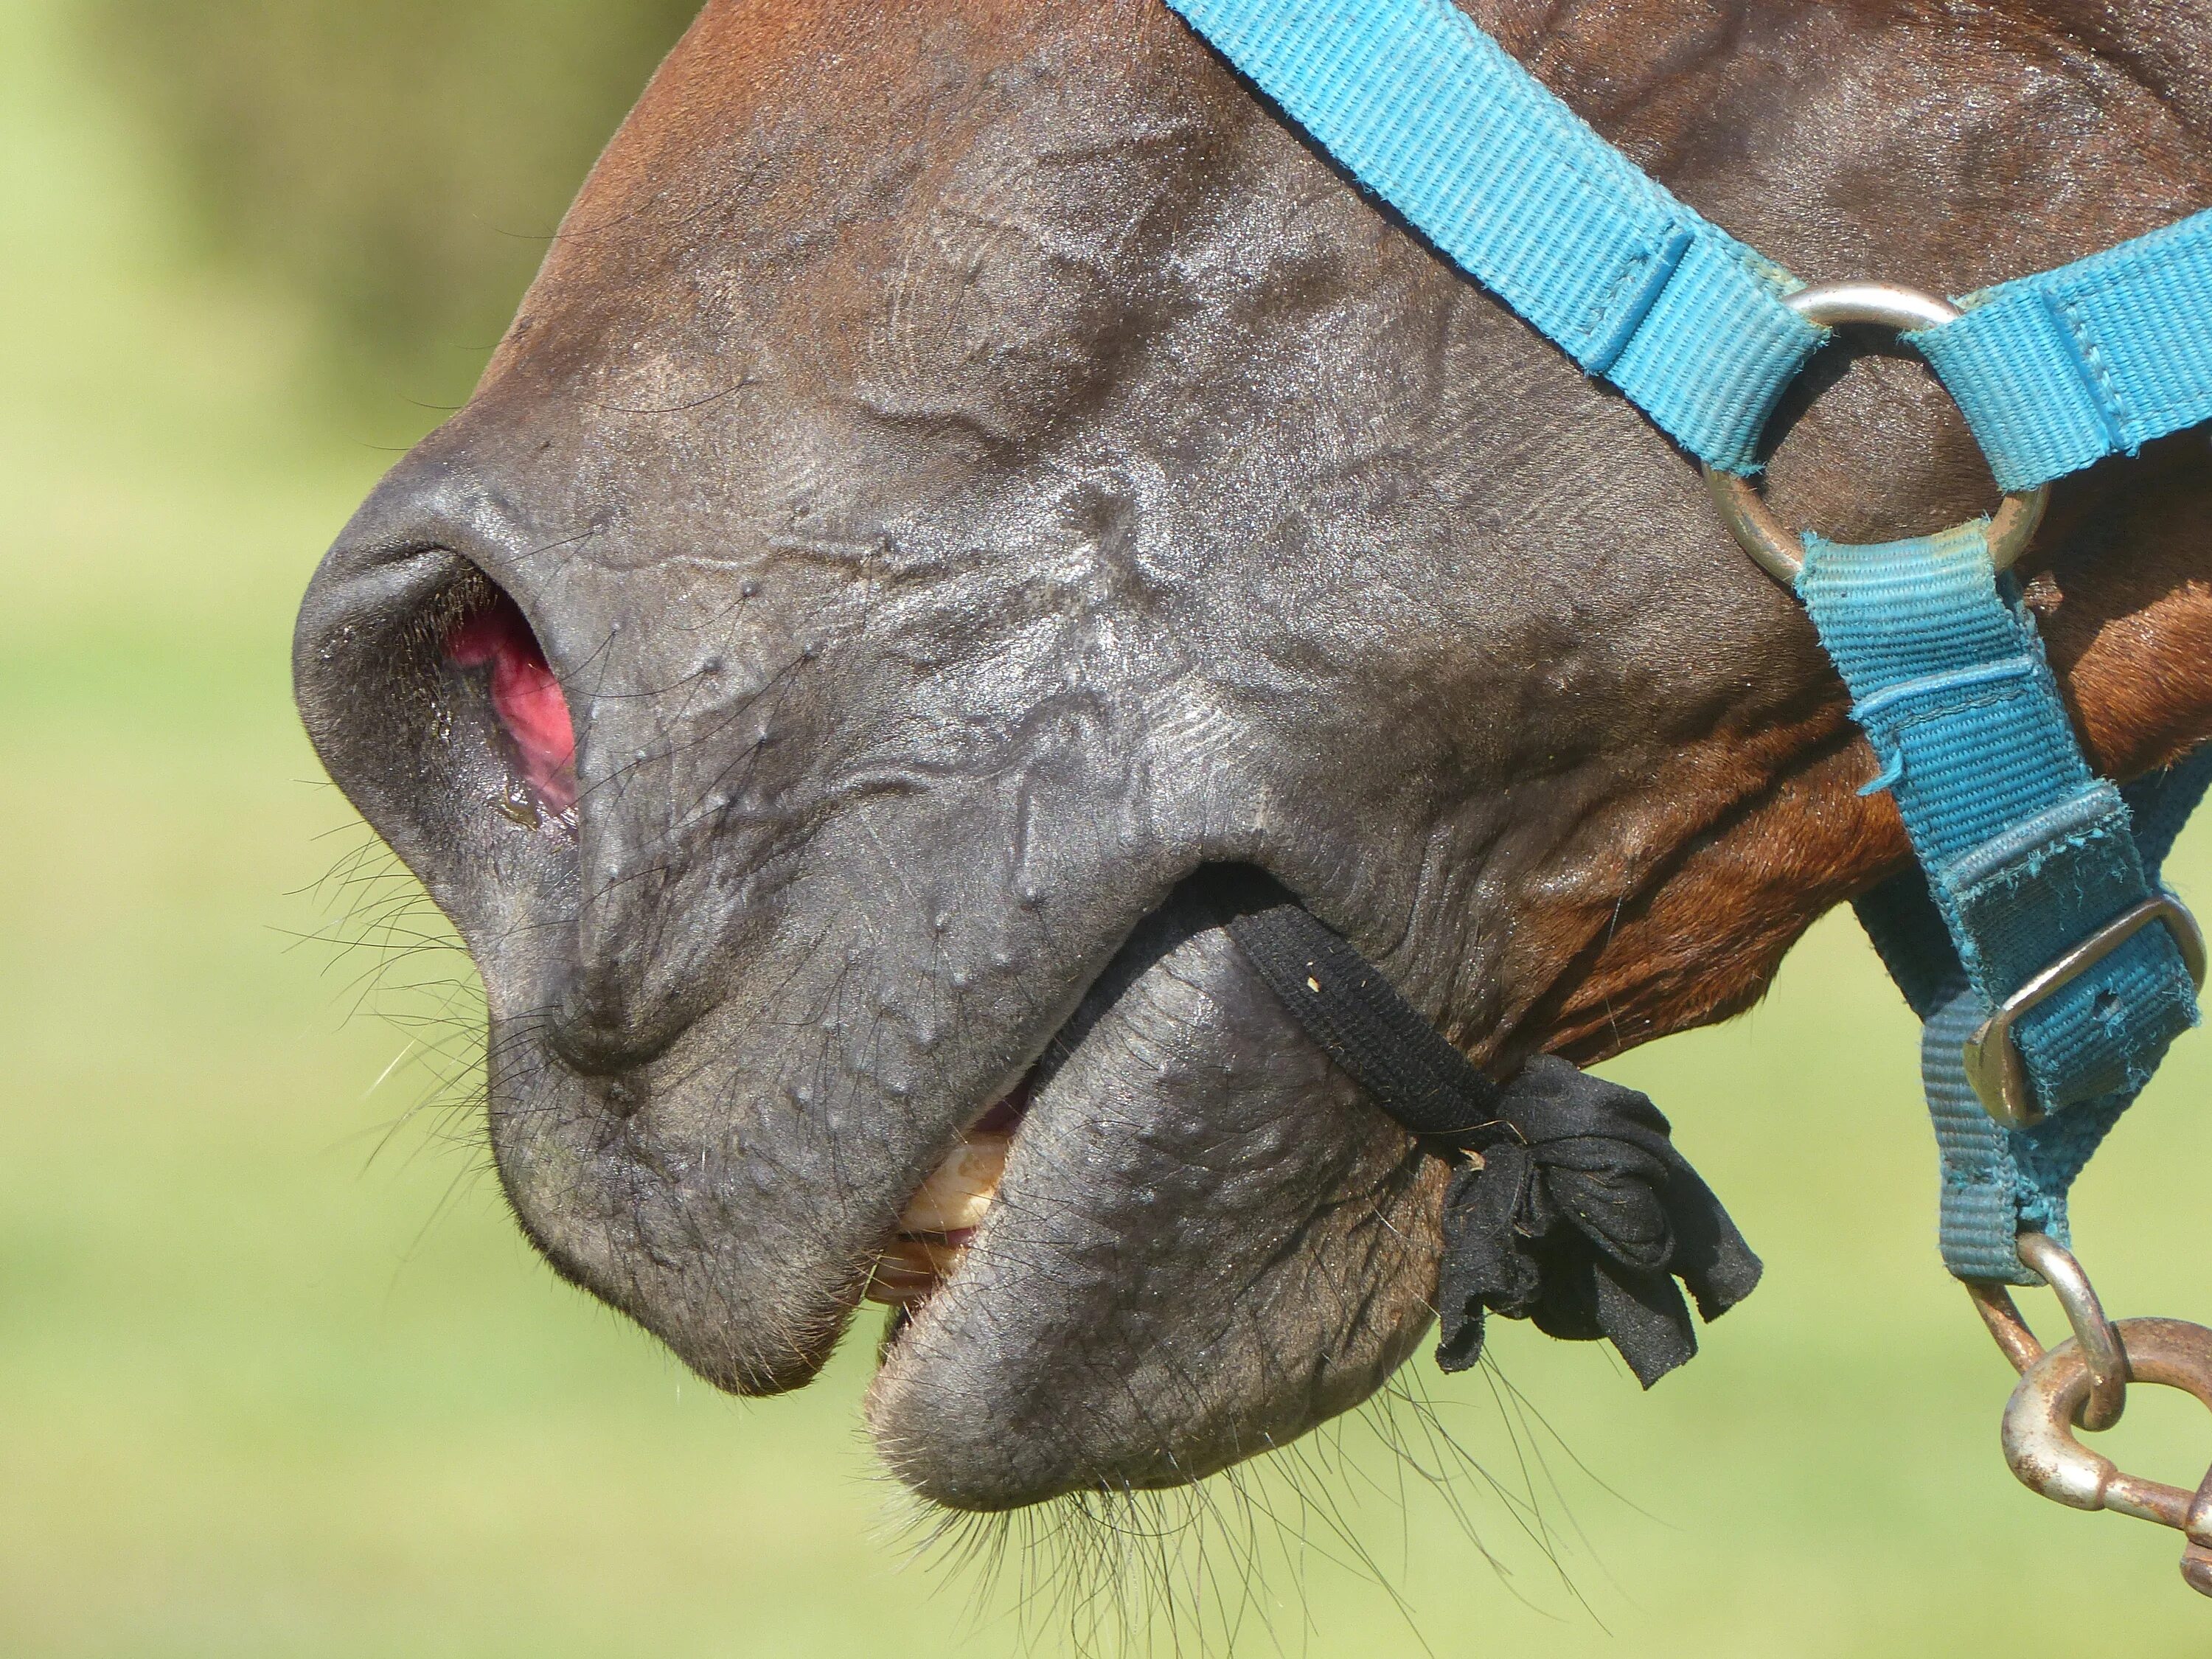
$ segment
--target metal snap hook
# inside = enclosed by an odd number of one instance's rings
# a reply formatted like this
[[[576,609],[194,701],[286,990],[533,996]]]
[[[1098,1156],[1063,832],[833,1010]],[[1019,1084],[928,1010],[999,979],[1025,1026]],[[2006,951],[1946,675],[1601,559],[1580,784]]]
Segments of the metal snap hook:
[[[1894,283],[1858,280],[1817,283],[1782,297],[1784,304],[1811,323],[1823,326],[1863,323],[1909,333],[1952,322],[1963,313],[1947,300]],[[1703,469],[1708,492],[1721,517],[1749,555],[1774,577],[1794,589],[1804,557],[1803,537],[1784,523],[1745,477],[1707,466]],[[1990,556],[1996,570],[2009,568],[2031,542],[2049,501],[2048,484],[2006,494],[1993,517],[1989,534]]]
[[[2212,1471],[2194,1492],[2128,1474],[2077,1440],[2073,1424],[2093,1389],[2089,1357],[2078,1343],[2065,1343],[2044,1353],[2024,1375],[2006,1407],[2002,1438],[2008,1463],[2022,1483],[2045,1498],[2084,1510],[2111,1510],[2180,1531],[2187,1540],[2179,1566],[2185,1582],[2200,1593],[2212,1596]],[[2185,1322],[2157,1318],[2120,1321],[2116,1328],[2127,1370],[2136,1382],[2177,1388],[2212,1407],[2212,1330]]]
[[[2080,1413],[2081,1427],[2094,1432],[2111,1428],[2122,1418],[2130,1375],[2129,1362],[2121,1340],[2081,1264],[2069,1251],[2043,1233],[2021,1234],[2015,1246],[2022,1261],[2044,1279],[2058,1300],[2087,1364],[2092,1386]]]

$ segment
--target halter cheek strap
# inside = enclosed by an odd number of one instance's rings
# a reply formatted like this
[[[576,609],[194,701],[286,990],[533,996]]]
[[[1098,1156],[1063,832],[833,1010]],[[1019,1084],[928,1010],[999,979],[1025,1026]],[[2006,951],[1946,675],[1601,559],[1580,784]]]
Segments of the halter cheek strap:
[[[1858,912],[1884,961],[1926,1026],[1923,1077],[1943,1161],[1940,1242],[1947,1266],[1960,1279],[2040,1284],[2015,1252],[2022,1231],[2067,1240],[2066,1191],[2112,1124],[2152,1076],[2172,1040],[2197,1020],[2191,974],[2171,919],[2157,915],[2010,1020],[1995,1044],[1974,1039],[2040,973],[2117,919],[2145,915],[2161,894],[2155,875],[2173,834],[2212,776],[2212,750],[2122,794],[2086,765],[2033,623],[2011,579],[1995,577],[1981,525],[1904,544],[1848,547],[1811,537],[1798,591],[1855,699],[1853,714],[1870,739],[1881,769],[1868,786],[1895,799],[1920,866],[1862,900]],[[1986,1071],[2009,1064],[1979,1097],[1967,1061],[1980,1054]],[[2129,800],[2157,809],[2139,823]]]

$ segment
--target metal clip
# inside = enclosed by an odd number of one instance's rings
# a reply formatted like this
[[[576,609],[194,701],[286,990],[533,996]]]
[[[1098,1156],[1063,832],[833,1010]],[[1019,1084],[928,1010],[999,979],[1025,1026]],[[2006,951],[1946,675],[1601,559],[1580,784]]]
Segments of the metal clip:
[[[1965,1071],[1969,1084],[1992,1119],[2010,1127],[2026,1129],[2046,1115],[2034,1098],[2033,1087],[2013,1034],[2017,1020],[2107,957],[2151,922],[2166,923],[2199,991],[2204,988],[2207,970],[2206,937],[2188,909],[2172,896],[2161,893],[2126,912],[2053,961],[2022,984],[1973,1034],[1964,1046]]]
[[[2212,1597],[2212,1468],[2195,1492],[2126,1474],[2108,1459],[2081,1444],[2074,1430],[2102,1431],[2119,1420],[2130,1382],[2181,1389],[2212,1408],[2212,1329],[2164,1318],[2109,1321],[2085,1273],[2070,1253],[2045,1235],[2027,1232],[2017,1239],[2018,1255],[2054,1290],[2075,1338],[2044,1351],[2002,1284],[1970,1280],[1966,1286],[1994,1338],[2021,1377],[2005,1410],[2002,1440],[2008,1464],[2024,1485],[2041,1495],[2079,1510],[2112,1510],[2180,1530],[2187,1539],[2180,1565],[2185,1581],[2201,1594]]]
[[[2046,1352],[2023,1376],[2005,1412],[2002,1438],[2008,1462],[2021,1482],[2045,1497],[2080,1510],[2111,1510],[2181,1531],[2187,1540],[2180,1563],[2181,1576],[2197,1592],[2212,1596],[2212,1470],[2194,1492],[2124,1473],[2110,1460],[2079,1443],[2072,1425],[2093,1389],[2089,1358],[2080,1345],[2069,1342]],[[2129,1373],[2136,1382],[2175,1387],[2212,1407],[2212,1330],[2185,1322],[2146,1317],[2123,1321],[2116,1328]]]

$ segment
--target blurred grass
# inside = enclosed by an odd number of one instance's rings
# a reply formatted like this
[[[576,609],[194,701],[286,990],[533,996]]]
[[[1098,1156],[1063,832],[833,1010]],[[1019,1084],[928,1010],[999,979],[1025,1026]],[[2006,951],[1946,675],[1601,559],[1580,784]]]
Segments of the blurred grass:
[[[457,402],[505,323],[584,170],[652,69],[698,9],[691,0],[75,0],[74,17],[111,81],[127,93],[129,131],[162,152],[172,178],[191,195],[193,238],[206,252],[258,266],[307,306],[319,324],[319,380],[350,392],[406,385],[415,396]]]
[[[751,1407],[711,1396],[637,1333],[550,1279],[507,1224],[462,1124],[430,1114],[384,1137],[426,1085],[419,1065],[377,1080],[408,1037],[349,1012],[372,959],[292,943],[332,918],[309,891],[362,842],[296,732],[285,689],[289,617],[318,550],[426,415],[398,398],[342,417],[314,393],[316,316],[289,287],[214,273],[170,169],[90,65],[64,0],[14,0],[0,32],[0,480],[11,515],[0,550],[0,732],[9,806],[0,827],[0,1653],[10,1656],[806,1656],[1013,1652],[1021,1633],[1004,1594],[973,1624],[964,1578],[908,1566],[856,1425],[869,1345],[857,1340],[815,1389]],[[1285,1516],[1309,1547],[1258,1530],[1273,1571],[1234,1650],[1337,1655],[1980,1656],[2126,1643],[2140,1656],[2204,1652],[2205,1609],[2178,1583],[2170,1535],[2033,1501],[2003,1472],[1995,1440],[2007,1375],[1933,1255],[1931,1151],[1915,1099],[1911,1025],[1847,923],[1832,920],[1794,957],[1768,1004],[1734,1026],[1657,1044],[1613,1069],[1656,1093],[1770,1264],[1767,1287],[1711,1333],[1705,1358],[1646,1397],[1603,1352],[1501,1329],[1501,1370],[1558,1437],[1498,1407],[1491,1378],[1418,1381],[1465,1449],[1553,1530],[1540,1548],[1481,1479],[1457,1484],[1507,1577],[1484,1565],[1440,1499],[1358,1428],[1308,1444],[1305,1507],[1278,1473],[1255,1477],[1244,1510]],[[2196,1211],[2212,1160],[2212,1042],[2190,1042],[2083,1186],[2079,1224],[2092,1264],[2121,1310],[2212,1315]],[[2212,1437],[2187,1401],[2142,1398],[2117,1437],[2144,1469],[2193,1482]],[[2203,891],[2212,875],[2212,823],[2197,826],[2175,867]],[[1344,1565],[1364,1550],[1404,1601]],[[1208,1563],[1235,1588],[1233,1538]]]

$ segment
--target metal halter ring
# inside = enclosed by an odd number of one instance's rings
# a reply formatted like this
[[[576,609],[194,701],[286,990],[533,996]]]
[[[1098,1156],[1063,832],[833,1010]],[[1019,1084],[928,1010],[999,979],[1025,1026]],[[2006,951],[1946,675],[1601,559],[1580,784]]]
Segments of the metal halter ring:
[[[2102,1431],[2116,1425],[2123,1414],[2130,1372],[2126,1352],[2085,1272],[2072,1254],[2046,1235],[2034,1232],[2020,1234],[2015,1245],[2021,1261],[2043,1279],[2057,1297],[2085,1361],[2090,1382],[2080,1407],[2080,1425],[2091,1431]],[[2017,1372],[2027,1373],[2041,1360],[2045,1352],[2003,1285],[1979,1280],[1967,1282],[1968,1291],[1992,1335]]]
[[[1898,284],[1871,281],[1846,281],[1814,284],[1783,297],[1785,306],[1820,327],[1858,324],[1887,327],[1905,335],[1950,322],[1963,313],[1945,299]],[[1708,492],[1724,522],[1755,562],[1785,585],[1794,586],[1803,564],[1803,538],[1778,519],[1747,478],[1707,466],[1704,470]],[[2031,541],[2048,505],[2049,485],[2007,494],[1993,517],[1989,538],[1991,562],[2000,572],[2014,563]]]

